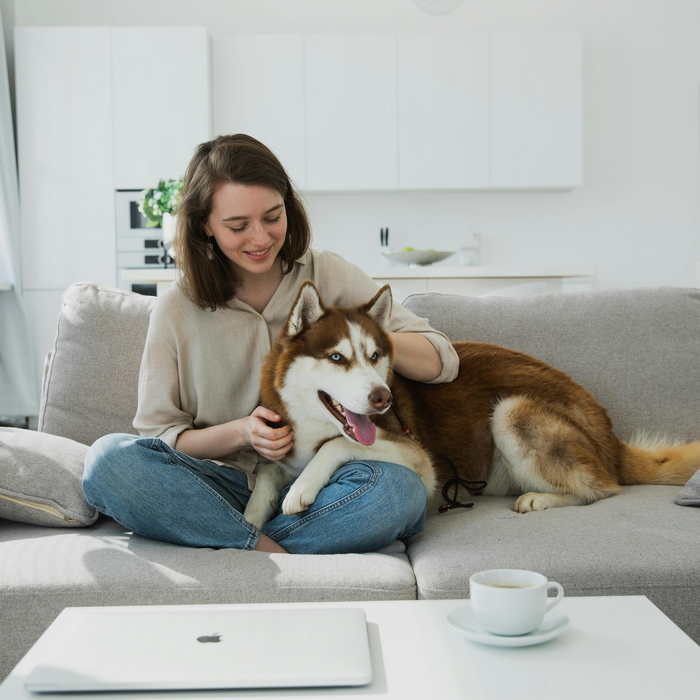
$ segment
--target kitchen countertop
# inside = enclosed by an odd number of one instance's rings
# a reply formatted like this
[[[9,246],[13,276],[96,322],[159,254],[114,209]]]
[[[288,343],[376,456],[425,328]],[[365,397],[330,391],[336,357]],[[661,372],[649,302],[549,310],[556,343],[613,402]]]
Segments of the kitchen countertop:
[[[363,268],[374,279],[404,279],[441,278],[449,279],[470,278],[512,279],[535,278],[569,278],[598,276],[597,266],[442,266],[438,265],[412,266],[392,266],[376,267],[370,270]],[[175,280],[178,273],[173,267],[166,269],[130,269],[122,271],[122,278],[126,280],[153,281],[151,282]]]

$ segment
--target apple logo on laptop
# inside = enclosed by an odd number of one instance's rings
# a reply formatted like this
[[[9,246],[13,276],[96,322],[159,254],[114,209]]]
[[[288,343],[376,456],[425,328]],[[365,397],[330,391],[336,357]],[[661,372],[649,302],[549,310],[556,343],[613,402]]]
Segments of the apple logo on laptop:
[[[197,637],[197,641],[201,643],[217,643],[221,641],[221,635],[217,634],[212,635],[204,636]]]

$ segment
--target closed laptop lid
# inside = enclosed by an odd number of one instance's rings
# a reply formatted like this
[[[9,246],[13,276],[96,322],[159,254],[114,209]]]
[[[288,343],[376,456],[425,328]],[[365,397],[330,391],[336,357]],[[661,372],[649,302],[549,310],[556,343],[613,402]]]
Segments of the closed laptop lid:
[[[252,688],[280,688],[365,685],[371,681],[372,671],[365,613],[359,608],[249,608],[175,607],[66,608],[49,628],[60,642],[44,655],[25,679],[25,688],[35,692]]]

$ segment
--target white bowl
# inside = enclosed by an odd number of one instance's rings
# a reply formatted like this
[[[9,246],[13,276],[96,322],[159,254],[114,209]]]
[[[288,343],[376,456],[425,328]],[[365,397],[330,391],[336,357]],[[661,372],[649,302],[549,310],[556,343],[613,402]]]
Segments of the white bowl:
[[[446,259],[454,254],[454,252],[437,251],[429,250],[424,251],[414,250],[415,251],[385,252],[381,253],[388,259],[400,263],[410,265],[421,265],[419,266],[429,265]]]

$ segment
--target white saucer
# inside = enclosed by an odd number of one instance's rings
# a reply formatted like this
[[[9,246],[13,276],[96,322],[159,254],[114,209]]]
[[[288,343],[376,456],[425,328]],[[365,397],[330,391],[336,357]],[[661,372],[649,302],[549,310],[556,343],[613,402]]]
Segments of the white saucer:
[[[563,632],[569,624],[570,620],[568,616],[555,609],[547,613],[539,627],[528,634],[517,636],[501,636],[492,634],[484,630],[480,624],[473,616],[470,604],[449,613],[446,621],[455,629],[470,640],[488,645],[506,647],[521,647],[534,645],[549,641]]]

